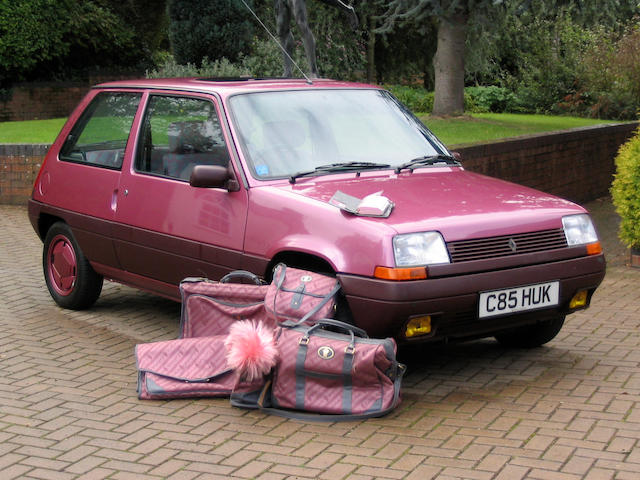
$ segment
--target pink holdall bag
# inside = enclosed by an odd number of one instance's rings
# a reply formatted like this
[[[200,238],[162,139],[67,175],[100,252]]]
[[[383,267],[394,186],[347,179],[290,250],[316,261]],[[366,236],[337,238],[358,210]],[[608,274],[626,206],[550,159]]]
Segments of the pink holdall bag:
[[[256,275],[245,271],[234,271],[222,278],[219,283],[201,278],[185,278],[180,285],[182,301],[181,320],[179,338],[187,338],[227,334],[231,325],[238,320],[253,320],[260,321],[275,327],[275,322],[265,311],[264,299],[268,288]],[[232,280],[245,280],[249,280],[252,284],[240,283],[228,283]]]
[[[215,336],[172,340],[136,345],[135,350],[136,365],[138,370],[138,385],[137,390],[139,399],[164,399],[190,397],[228,397],[237,387],[242,390],[261,389],[265,383],[262,378],[249,382],[241,382],[238,373],[227,365],[225,342],[226,336]]]
[[[288,267],[281,263],[274,268],[273,278],[265,296],[265,307],[268,314],[279,323],[290,322],[301,324],[306,322],[312,323],[324,318],[332,317],[336,300],[336,296],[340,289],[340,284],[335,277],[304,270]]]
[[[303,325],[283,327],[279,330],[277,340],[279,359],[274,369],[271,381],[267,383],[260,395],[236,395],[231,397],[232,405],[245,408],[258,408],[265,412],[290,418],[321,421],[335,421],[356,420],[387,415],[400,404],[401,379],[407,367],[396,361],[396,343],[392,338],[382,339],[369,339],[361,329],[336,320],[322,320],[313,326]],[[340,330],[345,333],[339,333],[333,330]]]

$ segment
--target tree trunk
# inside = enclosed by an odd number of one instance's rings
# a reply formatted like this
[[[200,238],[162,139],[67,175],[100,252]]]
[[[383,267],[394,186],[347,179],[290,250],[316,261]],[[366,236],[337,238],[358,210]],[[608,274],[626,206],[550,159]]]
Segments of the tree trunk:
[[[468,16],[464,14],[455,14],[450,17],[441,19],[438,28],[436,53],[433,60],[435,81],[435,90],[434,105],[432,114],[437,116],[454,115],[461,115],[464,111],[464,58],[467,23]]]

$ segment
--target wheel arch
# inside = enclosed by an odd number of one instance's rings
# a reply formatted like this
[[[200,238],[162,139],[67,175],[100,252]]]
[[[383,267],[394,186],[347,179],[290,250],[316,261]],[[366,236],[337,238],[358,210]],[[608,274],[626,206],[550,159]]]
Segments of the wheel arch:
[[[40,238],[43,242],[49,230],[55,223],[60,222],[66,223],[64,219],[60,217],[50,214],[44,213],[39,216],[37,224],[37,233]]]
[[[336,271],[329,261],[317,255],[306,252],[291,250],[285,250],[274,255],[267,265],[264,275],[265,281],[271,281],[273,269],[279,262],[295,268],[300,268],[320,273],[335,275]]]

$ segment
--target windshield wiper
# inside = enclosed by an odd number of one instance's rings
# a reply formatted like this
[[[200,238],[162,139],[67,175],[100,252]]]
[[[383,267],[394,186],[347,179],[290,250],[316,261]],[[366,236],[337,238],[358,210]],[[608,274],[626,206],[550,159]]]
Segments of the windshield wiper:
[[[352,162],[335,163],[318,166],[314,170],[298,172],[293,174],[289,177],[289,182],[294,184],[297,178],[329,172],[354,171],[369,169],[380,169],[389,168],[390,164],[383,164],[371,162],[354,161]]]
[[[396,167],[394,172],[397,174],[403,170],[408,168],[411,172],[415,167],[424,166],[437,166],[444,165],[461,166],[460,162],[457,161],[456,158],[450,155],[439,154],[437,155],[433,155],[418,157],[410,160]]]

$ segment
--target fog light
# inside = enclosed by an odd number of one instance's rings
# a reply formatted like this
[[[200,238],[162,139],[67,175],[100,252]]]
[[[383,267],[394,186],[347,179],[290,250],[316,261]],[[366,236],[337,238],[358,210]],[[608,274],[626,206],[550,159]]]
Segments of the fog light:
[[[427,315],[423,316],[411,318],[407,324],[405,332],[405,337],[409,338],[428,334],[432,331],[431,322],[431,316]]]
[[[576,293],[570,301],[569,308],[574,309],[584,307],[587,305],[588,293],[585,289]]]

